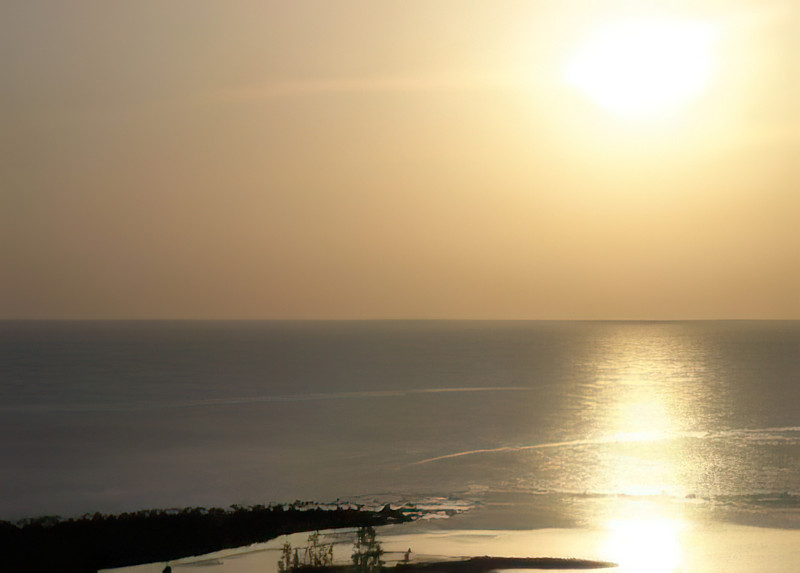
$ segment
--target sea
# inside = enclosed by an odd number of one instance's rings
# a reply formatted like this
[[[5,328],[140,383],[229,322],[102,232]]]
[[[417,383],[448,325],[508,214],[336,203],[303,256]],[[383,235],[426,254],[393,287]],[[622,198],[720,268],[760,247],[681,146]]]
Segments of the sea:
[[[800,543],[800,321],[597,322],[473,321],[0,321],[0,519],[12,521],[46,515],[67,517],[153,508],[220,507],[301,501],[425,506],[429,529],[532,531],[668,528],[696,524],[781,530]]]

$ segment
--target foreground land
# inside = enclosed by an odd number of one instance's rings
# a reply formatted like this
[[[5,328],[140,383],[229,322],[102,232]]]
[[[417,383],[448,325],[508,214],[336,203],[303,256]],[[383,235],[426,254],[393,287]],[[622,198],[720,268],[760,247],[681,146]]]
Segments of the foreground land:
[[[457,560],[439,561],[416,563],[400,563],[393,567],[382,567],[380,572],[387,573],[488,573],[492,571],[518,569],[527,570],[531,569],[554,570],[576,570],[609,568],[618,567],[616,563],[599,561],[542,557],[538,558],[524,558],[490,557],[486,556]],[[354,568],[346,565],[337,565],[322,567],[302,567],[292,570],[295,573],[353,573]]]
[[[349,506],[324,509],[314,505],[299,504],[286,507],[282,505],[222,508],[190,508],[179,510],[148,510],[118,515],[93,514],[77,519],[43,518],[27,520],[20,524],[0,522],[0,572],[35,572],[94,573],[98,570],[146,563],[161,562],[267,541],[284,534],[324,529],[375,526],[411,520],[406,513],[385,507],[378,512]]]
[[[474,557],[466,560],[412,564],[399,564],[396,569],[398,573],[486,573],[490,571],[518,569],[593,569],[617,567],[617,563],[576,559],[548,558],[550,557],[529,558],[488,557]]]

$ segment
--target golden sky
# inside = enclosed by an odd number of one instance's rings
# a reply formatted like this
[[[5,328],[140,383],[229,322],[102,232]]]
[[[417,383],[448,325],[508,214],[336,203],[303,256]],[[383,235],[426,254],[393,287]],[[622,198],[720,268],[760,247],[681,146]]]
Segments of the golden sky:
[[[8,1],[0,7],[1,134],[0,316],[7,318],[434,318],[571,319],[800,318],[800,4],[795,0],[660,2],[225,1]]]

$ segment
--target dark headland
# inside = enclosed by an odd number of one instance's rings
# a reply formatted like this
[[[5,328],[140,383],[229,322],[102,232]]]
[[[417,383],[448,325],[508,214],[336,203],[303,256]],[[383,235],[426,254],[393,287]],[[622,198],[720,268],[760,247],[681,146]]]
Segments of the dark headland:
[[[0,520],[0,572],[37,573],[48,571],[70,573],[93,573],[102,569],[173,560],[266,541],[285,534],[325,529],[373,526],[409,521],[411,517],[404,511],[391,509],[388,505],[379,511],[348,505],[322,509],[317,504],[297,503],[288,506],[280,505],[221,508],[189,508],[178,510],[146,510],[116,515],[94,514],[75,519],[63,519],[56,517],[43,517],[15,523]]]

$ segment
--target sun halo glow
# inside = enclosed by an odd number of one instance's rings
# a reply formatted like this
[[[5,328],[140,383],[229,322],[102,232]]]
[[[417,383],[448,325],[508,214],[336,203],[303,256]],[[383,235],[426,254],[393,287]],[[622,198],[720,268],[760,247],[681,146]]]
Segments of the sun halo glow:
[[[586,94],[599,105],[619,115],[631,117],[652,116],[678,107],[702,93],[709,82],[713,66],[712,49],[716,35],[715,29],[707,23],[673,20],[623,20],[600,27],[569,63],[566,70],[566,80]]]

